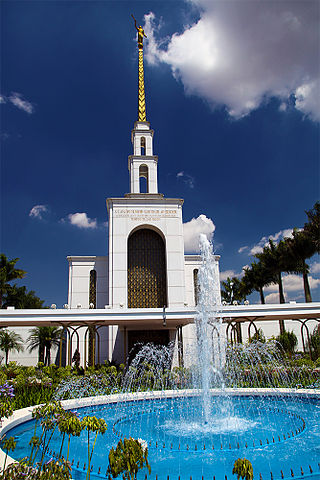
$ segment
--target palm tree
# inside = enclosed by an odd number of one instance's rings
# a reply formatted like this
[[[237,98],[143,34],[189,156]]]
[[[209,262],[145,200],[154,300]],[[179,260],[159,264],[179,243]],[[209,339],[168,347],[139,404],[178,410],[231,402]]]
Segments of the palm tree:
[[[15,283],[13,286],[9,285],[7,289],[7,294],[4,302],[2,307],[13,306],[19,309],[36,309],[43,308],[44,301],[35,295],[35,292],[32,290],[28,292],[25,286],[18,287]]]
[[[306,213],[308,217],[308,221],[304,226],[304,232],[308,234],[311,238],[314,243],[316,251],[316,252],[320,253],[320,202],[316,202],[312,210],[306,211]]]
[[[221,282],[223,289],[221,292],[222,299],[228,303],[232,303],[232,301],[237,301],[241,302],[241,301],[246,299],[246,294],[244,291],[243,285],[242,281],[235,277],[231,278],[229,276],[226,280]]]
[[[277,283],[279,287],[279,299],[280,303],[285,303],[285,300],[283,288],[282,278],[281,274],[288,271],[286,262],[287,256],[287,247],[285,241],[281,240],[277,245],[273,240],[269,239],[269,245],[265,246],[262,252],[254,255],[259,260],[265,271],[267,273],[275,279],[272,283]]]
[[[270,271],[265,269],[261,262],[259,263],[253,262],[250,267],[244,267],[244,275],[242,279],[243,287],[248,296],[253,291],[259,291],[261,304],[265,304],[265,300],[264,295],[263,288],[269,285],[275,281],[275,277]]]
[[[16,258],[9,261],[4,254],[0,254],[0,308],[2,308],[2,302],[3,296],[7,291],[10,286],[9,282],[16,279],[20,279],[24,277],[26,273],[25,271],[15,268],[15,264],[20,259]]]
[[[29,351],[31,352],[38,348],[38,361],[43,363],[49,366],[51,362],[51,348],[54,346],[59,346],[60,342],[61,334],[62,329],[58,327],[44,326],[39,326],[41,327],[36,327],[30,330],[30,335],[27,340],[27,342],[29,345]]]
[[[10,331],[6,329],[1,329],[0,332],[0,350],[4,351],[5,353],[5,361],[6,365],[8,364],[8,360],[9,352],[12,351],[20,352],[24,350],[22,343],[22,339],[20,335],[12,331]]]
[[[293,232],[293,237],[285,239],[286,245],[287,243],[288,267],[292,273],[299,273],[303,275],[303,279],[305,296],[305,302],[312,302],[311,294],[310,289],[308,278],[309,270],[309,266],[305,260],[313,256],[316,252],[316,247],[315,243],[309,234],[303,230],[299,231],[295,229]]]

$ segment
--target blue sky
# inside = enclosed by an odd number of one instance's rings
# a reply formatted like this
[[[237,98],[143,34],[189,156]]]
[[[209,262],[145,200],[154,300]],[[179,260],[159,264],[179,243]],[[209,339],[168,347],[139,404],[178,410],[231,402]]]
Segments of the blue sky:
[[[310,209],[319,198],[319,3],[311,1],[259,1],[217,2],[204,0],[182,1],[5,1],[1,3],[2,30],[1,123],[1,249],[9,258],[20,257],[18,265],[29,273],[23,282],[49,304],[55,303],[59,306],[67,301],[68,255],[107,255],[106,197],[125,195],[129,188],[127,156],[132,153],[130,133],[137,116],[137,50],[131,12],[145,28],[148,38],[145,47],[145,77],[148,120],[155,131],[154,150],[159,157],[159,190],[167,196],[184,198],[184,217],[187,248],[192,252],[199,229],[214,235],[215,250],[221,257],[221,276],[240,274],[243,266],[253,262],[251,254],[261,248],[270,236],[278,239],[306,221],[305,210]],[[303,301],[302,279],[290,275],[285,280],[286,300]],[[310,259],[312,297],[320,301],[319,258]],[[276,301],[276,286],[266,292],[269,301]]]

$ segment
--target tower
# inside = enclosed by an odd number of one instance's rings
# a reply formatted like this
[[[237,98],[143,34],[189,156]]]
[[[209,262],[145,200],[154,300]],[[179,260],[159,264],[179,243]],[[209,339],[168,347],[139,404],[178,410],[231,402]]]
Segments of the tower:
[[[154,132],[146,118],[146,108],[144,82],[143,51],[144,30],[136,25],[138,33],[138,52],[139,56],[138,75],[138,118],[131,133],[133,152],[128,158],[130,190],[123,198],[107,198],[107,206],[109,217],[109,303],[113,308],[121,306],[125,308],[157,308],[183,306],[185,301],[184,258],[182,215],[183,200],[166,198],[158,190],[158,158],[153,152],[153,140]]]
[[[197,273],[201,260],[199,255],[184,255],[184,245],[182,212],[183,198],[166,198],[158,189],[158,156],[154,155],[153,144],[154,133],[147,120],[144,81],[143,50],[144,30],[135,23],[138,35],[138,117],[131,132],[132,151],[128,158],[129,182],[129,192],[122,197],[113,197],[106,200],[108,216],[109,244],[108,256],[69,256],[69,287],[68,304],[71,309],[91,308],[100,309],[109,309],[111,315],[115,314],[119,320],[118,324],[109,324],[100,320],[96,326],[99,331],[95,339],[99,347],[99,360],[112,359],[118,363],[125,362],[136,343],[145,343],[166,344],[177,339],[176,357],[179,365],[183,364],[182,346],[194,341],[195,335],[193,325],[185,325],[186,310],[195,307],[197,288]],[[174,314],[174,322],[168,322],[159,320],[165,312]]]

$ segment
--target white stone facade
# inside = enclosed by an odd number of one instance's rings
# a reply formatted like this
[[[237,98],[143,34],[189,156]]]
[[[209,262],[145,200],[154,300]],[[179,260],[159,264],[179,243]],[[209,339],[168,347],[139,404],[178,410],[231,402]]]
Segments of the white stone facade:
[[[165,307],[183,311],[188,306],[195,307],[195,285],[194,270],[198,269],[201,262],[200,255],[184,255],[183,220],[182,212],[183,200],[175,198],[166,198],[158,192],[157,167],[159,158],[153,154],[153,133],[148,122],[135,122],[131,136],[133,147],[133,155],[128,156],[128,165],[130,181],[130,193],[118,198],[108,198],[106,202],[109,220],[109,257],[68,257],[69,265],[69,291],[68,302],[69,308],[89,308],[90,271],[97,270],[97,293],[96,308],[128,309],[128,242],[131,235],[139,229],[151,229],[160,235],[165,245],[166,303]],[[109,326],[103,340],[109,345],[103,350],[108,360],[124,361],[128,336],[128,327]],[[135,328],[144,332],[160,329],[150,320]],[[192,327],[185,326],[186,342],[194,341],[194,331]],[[167,335],[170,341],[175,340],[176,328],[171,328]],[[216,257],[217,273],[219,278],[219,257]]]

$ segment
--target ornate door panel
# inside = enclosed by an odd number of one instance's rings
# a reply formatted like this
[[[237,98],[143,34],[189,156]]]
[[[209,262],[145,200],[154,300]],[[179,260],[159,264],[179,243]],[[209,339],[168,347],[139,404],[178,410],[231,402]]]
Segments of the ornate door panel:
[[[166,278],[166,264],[165,247],[164,242],[160,235],[150,229],[140,229],[133,233],[128,240],[128,308],[161,308],[167,305]]]

